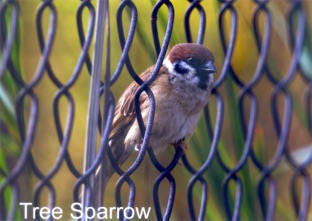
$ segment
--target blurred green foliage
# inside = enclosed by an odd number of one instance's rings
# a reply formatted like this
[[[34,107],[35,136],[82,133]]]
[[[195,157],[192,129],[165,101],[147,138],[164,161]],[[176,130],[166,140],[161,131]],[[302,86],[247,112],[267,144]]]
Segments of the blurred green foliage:
[[[8,162],[10,158],[16,158],[19,153],[21,144],[17,126],[14,105],[14,98],[17,96],[19,88],[14,82],[10,75],[9,71],[6,69],[0,83],[0,169],[2,172],[0,176],[0,185],[4,182],[5,176],[10,172]],[[21,73],[20,60],[20,33],[19,28],[17,28],[12,47],[11,52],[11,57],[15,71],[19,74]],[[10,27],[12,24],[11,13],[12,15],[12,8],[8,6],[8,9],[3,16],[5,20],[4,24],[5,26],[6,33],[10,33]],[[5,206],[9,208],[12,198],[12,192],[10,188],[6,188],[4,192]],[[0,59],[2,62],[2,51],[0,51]],[[16,218],[21,217],[18,212]]]

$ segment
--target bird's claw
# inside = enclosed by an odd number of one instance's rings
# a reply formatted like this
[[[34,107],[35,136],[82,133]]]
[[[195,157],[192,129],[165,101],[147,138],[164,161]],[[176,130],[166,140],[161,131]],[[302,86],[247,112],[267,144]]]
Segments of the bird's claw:
[[[179,146],[182,150],[184,154],[187,149],[188,148],[184,138],[180,140],[173,144],[174,147],[177,152],[178,147],[179,149]]]
[[[138,143],[140,144],[136,144],[135,147],[135,151],[139,152],[141,149],[142,143]]]

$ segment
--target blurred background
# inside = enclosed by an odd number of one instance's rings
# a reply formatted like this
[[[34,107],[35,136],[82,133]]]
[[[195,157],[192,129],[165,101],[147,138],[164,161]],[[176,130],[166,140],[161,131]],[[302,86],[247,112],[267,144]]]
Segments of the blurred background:
[[[272,113],[272,95],[276,86],[263,72],[261,78],[252,88],[257,101],[257,117],[252,144],[252,148],[258,161],[265,165],[276,162],[271,175],[276,183],[277,191],[274,220],[297,220],[291,196],[290,183],[294,169],[284,155],[280,160],[274,155],[278,152],[279,139],[274,123],[275,119]],[[302,0],[301,4],[306,17],[305,35],[299,61],[301,70],[297,69],[296,73],[287,86],[292,101],[291,124],[287,141],[285,147],[298,164],[310,162],[306,167],[306,172],[311,175],[312,140],[308,116],[312,115],[307,107],[308,93],[311,89],[312,69],[312,1]],[[57,11],[57,29],[51,54],[49,60],[54,73],[63,84],[69,81],[77,64],[81,49],[77,31],[76,16],[80,1],[66,1],[57,0],[52,1]],[[31,150],[34,159],[43,174],[47,174],[55,163],[59,153],[60,145],[56,131],[53,114],[53,100],[58,90],[45,73],[34,89],[39,105],[39,115]],[[224,114],[221,135],[218,145],[218,152],[223,163],[230,168],[234,168],[240,160],[243,154],[245,141],[242,128],[238,100],[242,92],[241,87],[228,71],[227,76],[217,89],[223,98]],[[233,7],[237,14],[237,27],[235,44],[231,60],[231,65],[236,77],[246,85],[254,78],[259,58],[259,53],[253,27],[254,15],[258,5],[255,1],[236,0]],[[288,18],[293,1],[272,0],[267,5],[272,20],[269,48],[266,59],[267,66],[278,83],[286,76],[293,58],[293,54],[290,42],[290,30],[296,31],[298,27],[297,22],[300,15],[296,14],[294,25],[290,25]],[[36,17],[37,10],[42,1],[19,1],[19,21],[18,34],[14,42],[11,56],[18,71],[26,82],[31,82],[38,67],[41,55],[36,28]],[[0,168],[8,174],[17,163],[21,152],[22,144],[18,129],[14,107],[20,89],[6,70],[0,85],[0,126],[1,131]],[[85,64],[78,78],[69,91],[73,97],[75,106],[74,124],[69,143],[68,150],[75,166],[82,174],[83,166],[90,81],[90,76]],[[138,12],[138,21],[134,38],[130,51],[130,58],[137,75],[157,61],[153,41],[150,17],[156,0],[133,0]],[[258,183],[262,172],[249,157],[236,175],[241,178],[243,189],[243,198],[240,212],[241,220],[262,220],[261,209],[257,194]],[[215,55],[215,65],[218,71],[215,79],[219,79],[225,60],[225,55],[222,45],[218,21],[223,2],[215,0],[204,0],[200,3],[206,13],[206,25],[204,43]],[[208,200],[205,220],[226,220],[222,186],[227,174],[216,158],[203,176],[208,182]],[[146,155],[143,164],[132,176],[137,189],[135,205],[139,207],[152,207],[152,217],[156,217],[153,208],[153,184],[159,173],[150,162],[150,158]],[[65,219],[69,218],[69,209],[73,201],[72,190],[77,179],[63,161],[62,166],[51,180],[56,192],[56,204],[65,210]],[[189,143],[186,155],[191,164],[198,170],[206,160],[210,150],[211,140],[203,117]],[[187,198],[187,186],[191,176],[181,161],[172,172],[176,182],[176,195],[171,220],[182,220],[189,217]],[[178,43],[186,42],[184,23],[185,12],[190,5],[190,1],[172,0],[175,11],[174,25],[169,48]],[[121,1],[109,1],[110,6],[111,62],[111,74],[113,74],[121,55],[121,51],[116,22],[116,13]],[[20,191],[20,202],[32,201],[34,190],[39,181],[30,168],[26,165],[18,180]],[[132,81],[127,69],[123,68],[121,75],[112,88],[116,100]],[[164,5],[158,13],[158,28],[161,43],[166,30],[168,11]],[[105,206],[115,206],[115,184],[118,179],[116,174],[106,189]],[[230,37],[233,19],[230,12],[226,12],[222,23],[226,44],[230,41]],[[193,10],[190,21],[193,41],[197,40],[200,17],[199,11]],[[174,156],[174,147],[169,147],[158,155],[157,159],[164,165],[168,165]],[[69,108],[67,100],[63,96],[59,104],[62,126],[65,128]],[[166,179],[160,186],[160,202],[165,210],[169,191],[169,184]],[[209,106],[209,115],[214,129],[218,110],[216,97],[212,96]],[[285,95],[281,92],[276,99],[279,120],[283,122],[285,106]],[[194,203],[197,213],[201,200],[201,184],[196,184],[193,195]],[[252,100],[247,96],[243,102],[244,118],[248,125]],[[236,184],[230,181],[228,199],[232,210],[235,202]],[[259,14],[258,23],[262,40],[267,21],[265,12]],[[44,10],[42,25],[46,37],[50,20],[50,10]],[[49,191],[44,187],[39,199],[42,206],[49,205]],[[129,29],[130,9],[123,12],[123,25],[126,34]],[[24,113],[27,125],[30,114],[30,99],[26,96]],[[90,18],[88,10],[83,11],[83,23],[86,30]],[[129,188],[125,184],[122,190],[124,203],[128,201]],[[303,178],[299,178],[296,190],[300,197],[303,187]],[[131,158],[122,168],[128,168],[137,156],[135,152]],[[6,204],[10,204],[10,188],[6,188]],[[306,220],[312,220],[312,208],[310,204]],[[10,17],[8,12],[4,17],[9,25]],[[265,193],[267,198],[270,189],[266,186]],[[93,54],[93,43],[88,53]],[[0,176],[1,184],[5,177]],[[92,2],[96,9],[96,1]]]

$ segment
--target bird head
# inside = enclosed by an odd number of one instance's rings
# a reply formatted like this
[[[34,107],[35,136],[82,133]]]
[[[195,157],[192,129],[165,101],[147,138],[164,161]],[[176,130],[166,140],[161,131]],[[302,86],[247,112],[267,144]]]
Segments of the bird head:
[[[203,46],[199,44],[193,43],[185,43],[176,45],[171,49],[168,55],[164,60],[163,65],[168,69],[169,73],[169,79],[173,81],[182,81],[191,85],[195,85],[203,90],[207,90],[213,82],[213,76],[212,74],[216,72],[216,68],[215,68],[213,63],[214,59],[213,55],[210,50]]]

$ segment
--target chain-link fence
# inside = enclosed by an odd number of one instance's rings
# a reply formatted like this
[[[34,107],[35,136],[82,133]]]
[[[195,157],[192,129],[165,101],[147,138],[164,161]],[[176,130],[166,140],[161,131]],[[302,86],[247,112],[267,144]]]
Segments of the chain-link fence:
[[[312,25],[312,2],[308,0],[259,0],[249,1],[213,0],[199,0],[101,1],[1,0],[0,5],[0,56],[1,142],[0,157],[0,220],[31,219],[107,219],[198,220],[312,220],[311,198],[312,126],[312,47],[311,43]],[[213,86],[212,97],[194,134],[188,142],[188,150],[168,148],[156,156],[148,146],[155,109],[155,102],[149,86],[154,80],[168,51],[173,45],[182,42],[195,42],[206,45],[214,54],[218,72]],[[135,97],[147,92],[150,100],[150,118],[145,127],[140,117],[139,99],[135,100],[136,113],[143,136],[141,150],[133,153],[123,166],[116,163],[109,147],[109,138],[116,100],[121,93],[134,79],[140,86]],[[111,163],[116,171],[104,191],[103,184],[94,187],[94,176],[98,167]],[[156,69],[150,78],[144,82],[137,76],[146,68],[154,64]],[[137,208],[146,209],[146,217],[140,216]],[[85,214],[80,212],[80,205],[87,210]]]

